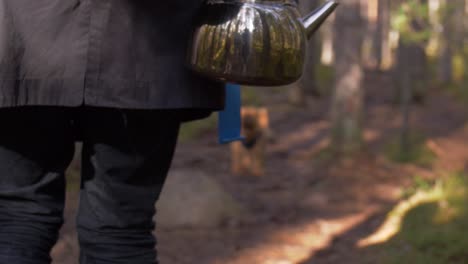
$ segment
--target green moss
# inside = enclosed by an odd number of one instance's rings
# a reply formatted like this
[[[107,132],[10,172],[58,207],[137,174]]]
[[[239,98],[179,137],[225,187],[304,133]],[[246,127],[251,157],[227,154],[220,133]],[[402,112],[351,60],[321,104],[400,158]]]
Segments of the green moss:
[[[429,264],[468,263],[468,237],[465,232],[468,228],[468,185],[467,176],[463,173],[456,172],[441,176],[438,181],[432,182],[429,188],[425,182],[421,187],[416,187],[422,183],[415,183],[415,189],[419,198],[419,202],[408,202],[410,208],[397,217],[401,218],[401,224],[397,233],[387,241],[367,249],[375,256],[378,255],[380,259],[376,263],[389,264],[414,263]],[[393,213],[388,217],[396,217]]]
[[[426,146],[425,142],[426,142],[425,138],[422,134],[418,133],[410,133],[409,138],[409,146],[403,150],[401,143],[401,137],[398,137],[389,142],[384,149],[385,156],[390,160],[400,163],[410,163],[425,167],[429,166],[435,161],[436,157],[435,153]]]
[[[418,175],[412,179],[412,184],[404,189],[403,189],[401,194],[403,199],[407,199],[412,196],[416,194],[419,191],[429,191],[434,185],[434,181],[432,180],[426,179]]]

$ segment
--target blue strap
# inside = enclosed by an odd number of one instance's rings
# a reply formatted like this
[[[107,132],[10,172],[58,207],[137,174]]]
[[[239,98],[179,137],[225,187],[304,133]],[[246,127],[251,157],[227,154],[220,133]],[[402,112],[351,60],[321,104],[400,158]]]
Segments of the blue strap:
[[[224,111],[218,112],[218,127],[219,133],[218,135],[220,144],[224,144],[244,139],[241,135],[241,89],[240,85],[231,84],[227,84],[225,88],[226,90],[226,100],[225,107]]]

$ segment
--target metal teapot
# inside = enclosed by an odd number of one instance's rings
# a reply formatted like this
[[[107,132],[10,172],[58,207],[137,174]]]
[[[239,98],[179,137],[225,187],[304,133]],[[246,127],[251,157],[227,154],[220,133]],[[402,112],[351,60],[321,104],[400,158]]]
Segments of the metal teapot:
[[[297,81],[302,74],[306,49],[306,42],[338,5],[337,1],[332,0],[305,17],[301,18],[295,0],[207,0],[200,11],[192,37],[188,58],[188,63],[191,69],[200,74],[221,81],[246,85],[269,86],[285,85]]]

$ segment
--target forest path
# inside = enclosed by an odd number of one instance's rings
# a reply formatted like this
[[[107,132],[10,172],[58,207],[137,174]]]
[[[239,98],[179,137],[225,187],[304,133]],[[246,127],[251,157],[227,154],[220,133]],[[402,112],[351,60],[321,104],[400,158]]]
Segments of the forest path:
[[[213,229],[157,230],[159,256],[162,264],[281,264],[362,263],[363,250],[356,246],[359,240],[373,233],[382,222],[386,214],[399,200],[402,189],[410,185],[414,176],[435,177],[442,171],[452,171],[464,169],[468,156],[468,130],[466,126],[466,110],[445,92],[431,91],[424,104],[413,107],[412,118],[412,128],[424,132],[430,147],[438,156],[437,161],[430,167],[396,164],[387,160],[381,150],[398,135],[401,120],[398,107],[392,105],[392,85],[387,75],[373,74],[367,80],[365,141],[368,147],[364,154],[337,162],[327,158],[326,146],[328,142],[329,125],[327,110],[329,105],[328,98],[316,99],[310,97],[307,109],[293,108],[287,105],[284,93],[271,93],[267,90],[260,91],[271,114],[272,128],[277,139],[268,146],[266,175],[261,178],[234,176],[229,173],[229,147],[217,145],[215,132],[211,131],[202,136],[200,140],[179,144],[172,170],[198,169],[217,181],[250,212],[238,223]],[[66,222],[61,234],[61,238],[53,253],[55,264],[77,263],[76,235],[73,227],[77,196],[76,192],[69,192],[66,215]]]

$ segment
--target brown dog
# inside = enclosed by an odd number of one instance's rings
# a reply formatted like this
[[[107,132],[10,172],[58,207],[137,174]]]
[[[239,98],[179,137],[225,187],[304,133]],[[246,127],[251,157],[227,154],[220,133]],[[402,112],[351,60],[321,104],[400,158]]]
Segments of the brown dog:
[[[269,123],[268,110],[265,108],[247,107],[243,107],[241,111],[242,121],[242,133],[246,140],[231,143],[231,172],[236,175],[243,174],[247,174],[257,176],[261,176],[264,174],[265,150],[269,134]]]

